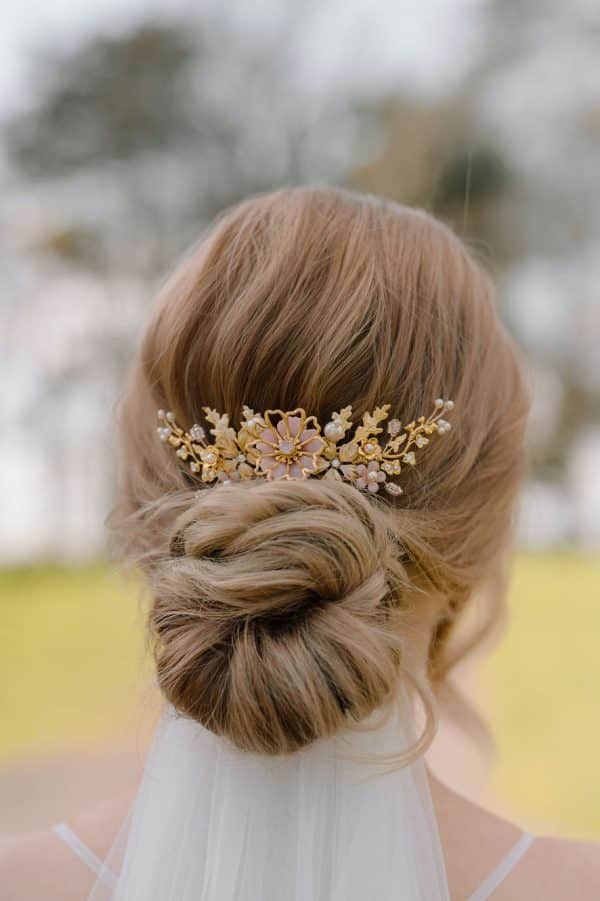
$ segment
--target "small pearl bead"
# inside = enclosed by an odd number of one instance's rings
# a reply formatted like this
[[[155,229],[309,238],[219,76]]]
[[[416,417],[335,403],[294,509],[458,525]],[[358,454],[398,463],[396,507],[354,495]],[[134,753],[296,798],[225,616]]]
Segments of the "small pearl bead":
[[[333,441],[335,441],[344,436],[344,428],[340,423],[333,421],[327,423],[324,429],[324,433],[327,438]]]

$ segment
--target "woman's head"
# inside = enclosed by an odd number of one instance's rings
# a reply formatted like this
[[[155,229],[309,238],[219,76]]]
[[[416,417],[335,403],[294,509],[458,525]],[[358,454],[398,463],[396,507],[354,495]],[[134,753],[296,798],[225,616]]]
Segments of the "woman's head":
[[[296,190],[278,192],[243,203],[224,215],[200,246],[184,260],[164,289],[145,334],[121,408],[121,491],[116,520],[123,547],[146,571],[154,598],[149,623],[155,640],[158,675],[163,692],[178,709],[243,748],[268,753],[290,752],[362,718],[394,696],[401,679],[438,678],[444,669],[447,633],[472,593],[488,578],[506,541],[523,458],[522,437],[528,399],[514,349],[498,319],[488,279],[454,234],[427,214],[340,190]],[[301,407],[325,424],[333,411],[352,404],[355,418],[385,402],[402,422],[427,413],[439,395],[455,400],[452,431],[421,454],[418,470],[407,472],[400,499],[371,497],[350,484],[314,479],[286,481],[255,479],[226,488],[199,484],[176,456],[156,439],[156,408],[167,406],[186,427],[201,420],[204,405],[228,413],[237,427],[243,403],[258,411]]]

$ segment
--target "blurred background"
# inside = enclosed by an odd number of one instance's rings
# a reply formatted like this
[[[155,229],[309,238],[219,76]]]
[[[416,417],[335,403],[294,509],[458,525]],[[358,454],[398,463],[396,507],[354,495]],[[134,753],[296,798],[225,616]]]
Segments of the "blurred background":
[[[461,674],[463,684],[490,723],[497,746],[485,755],[450,722],[445,724],[431,760],[454,785],[535,830],[600,839],[600,787],[596,776],[600,731],[600,7],[591,0],[423,0],[418,4],[392,0],[270,0],[230,4],[176,0],[38,0],[34,13],[24,3],[6,6],[0,38],[0,262],[2,425],[0,433],[0,832],[46,824],[127,787],[138,771],[156,710],[135,581],[125,582],[107,567],[104,522],[115,486],[110,419],[126,365],[156,288],[177,257],[223,207],[256,192],[287,184],[344,184],[427,208],[451,224],[495,272],[503,317],[525,351],[536,396],[529,435],[530,467],[524,491],[505,640],[488,658]]]

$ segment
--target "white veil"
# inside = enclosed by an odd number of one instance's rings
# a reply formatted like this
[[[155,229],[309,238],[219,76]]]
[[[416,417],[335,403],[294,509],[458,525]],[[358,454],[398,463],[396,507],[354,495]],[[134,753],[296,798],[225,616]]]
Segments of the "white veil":
[[[241,752],[195,723],[168,710],[161,720],[135,804],[105,863],[105,868],[89,897],[89,901],[368,901],[449,901],[442,851],[423,760],[393,770],[369,758],[400,754],[414,741],[414,720],[408,704],[384,714],[373,715],[366,730],[350,730],[287,757],[267,757]]]

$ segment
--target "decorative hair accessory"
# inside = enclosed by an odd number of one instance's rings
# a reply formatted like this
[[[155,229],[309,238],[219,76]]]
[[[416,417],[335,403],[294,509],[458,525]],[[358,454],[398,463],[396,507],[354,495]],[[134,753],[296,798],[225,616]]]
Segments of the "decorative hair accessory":
[[[212,424],[210,441],[202,425],[194,424],[188,432],[178,425],[173,412],[158,410],[158,433],[161,440],[172,446],[177,454],[203,482],[219,482],[226,485],[244,479],[299,479],[311,476],[346,480],[360,489],[374,493],[382,487],[391,495],[402,494],[402,489],[393,479],[401,474],[403,466],[414,466],[417,462],[416,451],[428,444],[432,434],[444,435],[452,426],[441,416],[455,407],[453,401],[437,398],[433,412],[428,417],[422,416],[403,426],[399,419],[389,419],[384,444],[379,437],[384,430],[380,424],[388,418],[389,403],[377,408],[371,413],[365,413],[361,424],[352,432],[352,406],[333,414],[321,433],[321,427],[314,416],[308,416],[301,407],[295,410],[268,410],[262,415],[244,405],[242,425],[237,432],[229,424],[229,416],[207,407],[202,408],[208,422]]]
[[[241,427],[237,432],[229,424],[229,416],[203,406],[212,441],[201,425],[195,424],[187,432],[178,425],[172,412],[158,411],[160,439],[174,448],[178,457],[187,463],[192,473],[199,475],[203,482],[229,484],[234,481],[257,478],[292,479],[314,476],[349,481],[359,489],[375,493],[382,487],[391,495],[402,495],[402,488],[394,481],[402,472],[403,467],[416,465],[416,452],[428,444],[433,434],[444,435],[452,426],[443,417],[444,412],[453,410],[454,402],[440,398],[435,401],[434,411],[427,417],[422,416],[403,426],[398,419],[388,420],[385,438],[380,438],[385,429],[380,425],[388,419],[390,403],[363,414],[362,423],[353,428],[351,405],[334,413],[322,430],[314,415],[308,416],[302,407],[292,411],[270,410],[261,415],[244,405]]]

